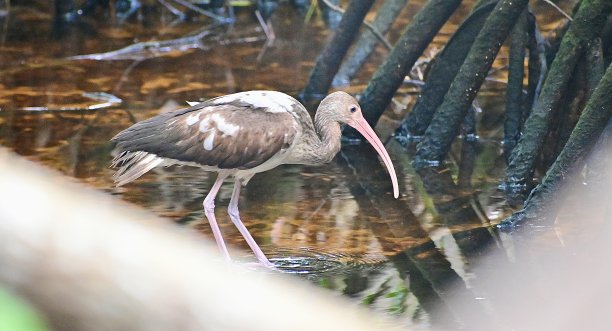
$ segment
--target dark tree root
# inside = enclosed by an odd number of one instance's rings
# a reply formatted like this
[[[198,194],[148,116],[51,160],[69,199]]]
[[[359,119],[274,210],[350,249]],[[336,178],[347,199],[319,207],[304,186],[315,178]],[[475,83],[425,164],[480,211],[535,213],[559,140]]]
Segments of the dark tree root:
[[[435,111],[442,102],[447,91],[465,59],[478,33],[481,29],[485,21],[495,6],[496,1],[491,1],[480,4],[461,25],[449,40],[442,51],[438,54],[430,66],[426,83],[413,109],[403,121],[400,127],[396,130],[395,135],[396,140],[405,147],[414,137],[418,137],[424,134],[432,119]]]
[[[461,123],[486,77],[503,42],[509,34],[518,18],[527,6],[529,0],[502,0],[497,5],[484,24],[460,69],[453,81],[441,104],[436,111],[432,120],[426,131],[423,139],[417,147],[417,153],[414,161],[416,165],[443,161],[449,149],[459,130]]]
[[[596,143],[608,124],[612,115],[612,65],[610,65],[605,74],[597,86],[587,104],[567,143],[539,185],[534,189],[525,203],[523,210],[517,212],[501,223],[500,228],[506,228],[517,227],[529,219],[552,219],[555,215],[563,197],[558,194],[565,185],[571,184],[571,179],[584,164],[585,157]],[[558,200],[552,205],[553,198]],[[611,146],[609,144],[603,148]]]
[[[558,108],[563,96],[566,92],[573,71],[583,52],[586,41],[594,40],[599,34],[608,15],[612,10],[612,3],[608,0],[584,0],[581,4],[571,25],[563,38],[558,52],[552,64],[537,102],[525,124],[524,132],[511,154],[506,176],[506,187],[523,187],[529,189],[537,160],[545,139],[550,130],[553,110]],[[510,190],[509,199],[513,200],[512,194],[518,193],[522,195],[521,191],[514,193]]]

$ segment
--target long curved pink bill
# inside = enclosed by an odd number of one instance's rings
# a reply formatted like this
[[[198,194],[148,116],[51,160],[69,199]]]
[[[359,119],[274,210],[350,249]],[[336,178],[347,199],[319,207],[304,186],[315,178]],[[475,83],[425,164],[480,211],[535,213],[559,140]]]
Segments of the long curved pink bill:
[[[383,144],[377,136],[374,131],[363,117],[353,120],[349,125],[354,128],[364,136],[375,149],[381,157],[385,164],[390,175],[393,187],[393,193],[395,198],[399,198],[399,193],[397,177],[391,160]]]

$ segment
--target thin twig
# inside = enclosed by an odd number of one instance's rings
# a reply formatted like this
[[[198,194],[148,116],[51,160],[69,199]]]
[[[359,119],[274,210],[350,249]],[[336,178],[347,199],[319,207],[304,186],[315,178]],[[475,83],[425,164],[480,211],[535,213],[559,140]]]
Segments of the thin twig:
[[[255,12],[256,17],[267,39],[268,39],[267,44],[272,44],[276,38],[275,33],[271,25],[270,26],[262,16],[258,8]]]
[[[328,6],[329,8],[342,14],[344,14],[345,10],[338,6],[330,2],[328,1],[330,0],[322,0],[324,4]]]
[[[173,14],[183,20],[186,16],[187,15],[180,10],[173,6],[165,0],[158,0],[159,4],[160,3],[168,10]]]
[[[573,21],[572,17],[565,12],[563,10],[550,0],[544,0],[544,2],[548,4],[554,8],[569,20],[569,21]]]
[[[423,80],[417,79],[411,79],[408,77],[406,78],[405,78],[403,82],[404,84],[413,85],[418,87],[422,87],[426,85],[426,84]]]
[[[187,1],[183,0],[171,0],[183,6],[201,14],[225,23],[230,21],[231,19],[232,18],[225,17],[218,15],[194,5],[191,3]]]
[[[364,19],[363,23],[383,44],[387,49],[391,50],[392,46],[388,40],[369,22],[365,20]],[[331,9],[338,12],[342,14],[344,14],[345,10],[338,6],[332,3],[327,0],[322,0],[323,3]]]

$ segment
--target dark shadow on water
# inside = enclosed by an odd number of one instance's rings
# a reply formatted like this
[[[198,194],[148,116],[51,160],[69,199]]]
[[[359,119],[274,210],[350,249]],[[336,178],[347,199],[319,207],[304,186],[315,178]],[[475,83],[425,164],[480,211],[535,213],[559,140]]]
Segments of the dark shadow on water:
[[[436,246],[427,232],[423,230],[422,225],[412,212],[406,202],[401,199],[396,200],[391,197],[388,175],[382,167],[371,146],[363,144],[345,147],[341,153],[341,159],[353,172],[351,189],[361,204],[371,203],[380,215],[378,221],[371,224],[371,229],[383,247],[389,250],[400,251],[389,259],[406,283],[410,283],[409,288],[425,311],[432,313],[429,320],[433,326],[445,328],[472,322],[464,320],[464,316],[475,316],[483,307],[473,299],[475,294],[467,287],[466,280],[454,270],[447,256]],[[478,228],[466,231],[459,237],[470,238],[470,251],[474,251],[476,246],[485,249],[490,244],[491,236],[479,223]],[[439,190],[444,192],[452,182],[447,176],[448,172],[431,172],[429,177],[422,177],[426,187],[437,185]],[[443,220],[461,219],[463,224],[473,226],[474,219],[467,221],[467,217],[459,218],[461,214],[456,213],[459,209],[456,203],[447,209],[447,216],[440,211]],[[450,297],[461,297],[466,299],[463,306],[451,306],[444,304]],[[398,247],[393,244],[403,238],[411,238],[412,244]],[[453,236],[457,241],[459,253],[468,258],[454,231]],[[401,166],[397,168],[401,174],[406,171]],[[449,221],[446,224],[450,227],[456,224]],[[454,212],[454,218],[449,217],[450,212]],[[437,306],[445,308],[432,309]],[[434,204],[438,207],[434,196]]]

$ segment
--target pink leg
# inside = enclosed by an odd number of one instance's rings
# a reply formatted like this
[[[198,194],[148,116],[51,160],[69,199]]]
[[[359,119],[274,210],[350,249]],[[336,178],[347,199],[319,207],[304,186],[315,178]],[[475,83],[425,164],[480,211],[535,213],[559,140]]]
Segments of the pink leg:
[[[203,204],[206,216],[208,220],[218,247],[224,257],[229,261],[231,260],[229,253],[225,244],[219,227],[215,218],[214,210],[215,204],[215,199],[218,192],[224,180],[228,176],[223,174],[219,174],[215,182],[204,200]]]
[[[250,247],[261,264],[267,267],[275,267],[267,258],[240,219],[239,215],[238,204],[241,188],[241,184],[239,180],[236,180],[230,202],[228,206],[228,212],[231,219],[234,224],[245,239],[247,243]]]

